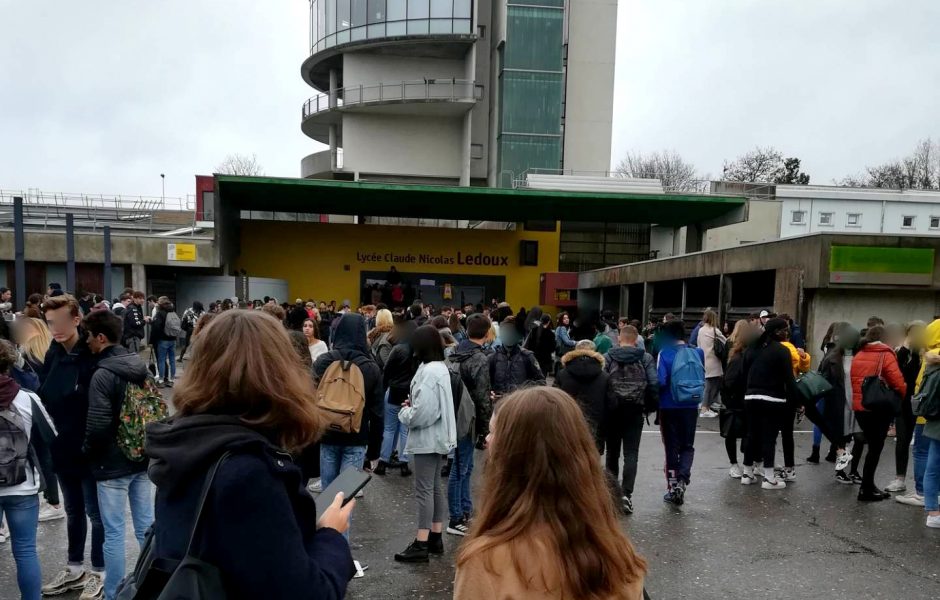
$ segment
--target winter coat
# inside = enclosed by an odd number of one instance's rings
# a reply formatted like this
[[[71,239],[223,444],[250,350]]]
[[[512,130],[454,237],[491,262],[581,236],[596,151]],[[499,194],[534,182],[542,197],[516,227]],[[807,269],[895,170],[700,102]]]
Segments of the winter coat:
[[[654,404],[658,404],[659,391],[657,370],[655,359],[639,347],[619,346],[613,348],[604,356],[605,364],[605,372],[609,375],[622,366],[642,362],[645,370],[647,383],[646,396],[655,400]]]
[[[863,345],[853,359],[851,371],[853,410],[857,412],[865,412],[866,410],[862,405],[862,384],[865,378],[878,374],[880,365],[882,377],[888,385],[892,389],[903,398],[906,393],[906,384],[893,351],[889,346],[880,342],[874,342]]]
[[[26,479],[23,483],[12,486],[0,487],[0,496],[27,496],[36,494],[46,489],[46,480],[44,479],[42,465],[56,434],[51,417],[46,413],[38,396],[22,388],[9,376],[0,374],[0,410],[10,409],[21,417],[29,445],[29,466],[26,473]]]
[[[60,342],[53,341],[45,357],[42,370],[39,374],[40,386],[38,393],[45,407],[55,424],[58,434],[50,447],[56,474],[68,476],[82,476],[87,474],[87,463],[82,452],[87,423],[89,385],[97,360],[88,347],[85,332],[79,329],[79,339],[69,353]]]
[[[393,345],[389,339],[391,327],[385,327],[383,328],[375,328],[369,332],[369,341],[372,354],[380,369],[384,369],[387,359],[393,348]]]
[[[906,385],[906,390],[905,399],[909,400],[913,394],[916,387],[916,382],[921,366],[921,357],[919,352],[910,349],[902,345],[895,354]]]
[[[142,385],[149,374],[146,366],[138,356],[119,346],[110,346],[99,354],[97,367],[90,381],[89,394],[89,405],[83,450],[93,477],[97,480],[108,480],[146,471],[147,461],[134,462],[128,459],[117,444],[117,432],[120,414],[128,383]]]
[[[822,412],[824,421],[837,439],[843,439],[851,435],[856,428],[854,413],[848,409],[844,363],[845,354],[841,349],[833,347],[822,359],[817,371],[829,382],[833,389],[823,396],[823,408]]]
[[[145,322],[142,308],[135,303],[131,303],[124,312],[123,317],[123,336],[122,343],[130,339],[135,338],[141,339],[145,338]]]
[[[802,396],[796,387],[789,350],[776,340],[769,340],[765,345],[752,347],[747,350],[744,357],[745,363],[744,367],[747,374],[747,382],[744,400],[748,401],[757,400],[776,403],[785,403],[789,401],[795,401]]]
[[[365,319],[361,315],[350,313],[342,317],[336,329],[332,350],[320,356],[315,363],[313,368],[315,377],[319,381],[332,363],[339,360],[352,361],[362,372],[364,382],[365,406],[359,433],[350,433],[326,432],[320,440],[322,444],[342,446],[368,446],[370,419],[366,417],[370,414],[381,418],[384,414],[384,389],[382,383],[382,373],[372,356],[367,344]]]
[[[489,364],[489,359],[482,347],[468,339],[460,342],[452,355],[450,360],[458,364],[461,377],[463,383],[474,402],[476,415],[474,427],[478,436],[485,436],[489,431],[489,423],[492,412],[492,404],[490,396],[491,386]]]
[[[150,335],[149,343],[154,346],[163,341],[176,341],[176,337],[166,335],[165,330],[166,319],[168,314],[176,310],[172,305],[168,308],[158,307],[154,317],[151,322]]]
[[[407,321],[402,326],[404,327],[402,337],[391,350],[385,362],[383,373],[383,387],[389,391],[388,404],[400,406],[410,392],[410,385],[419,365],[414,357],[410,342],[411,336],[417,327],[413,321]]]
[[[660,403],[659,404],[660,410],[688,409],[697,410],[695,406],[682,405],[676,404],[673,400],[671,390],[672,369],[675,358],[679,348],[683,347],[683,344],[665,343],[659,352],[657,359],[657,379],[659,390]],[[704,362],[704,352],[699,348],[694,348],[694,351],[698,353],[701,360]]]
[[[200,414],[149,424],[144,448],[151,459],[148,474],[156,486],[153,551],[156,558],[182,559],[199,498],[210,467],[227,451],[233,454],[218,468],[194,543],[194,555],[217,568],[229,599],[250,599],[343,598],[355,569],[347,541],[335,529],[317,529],[315,502],[328,502],[326,498],[316,500],[307,492],[300,468],[293,463],[290,455],[234,416]]]
[[[716,339],[726,343],[728,341],[721,331],[714,327],[707,325],[702,325],[698,331],[697,342],[697,346],[703,350],[705,357],[704,365],[706,378],[720,377],[724,374],[724,369],[721,361],[715,352],[715,343]]]
[[[747,380],[744,368],[744,357],[743,353],[738,353],[734,357],[730,358],[724,373],[722,385],[722,403],[727,410],[739,411],[745,409],[744,398],[746,391]]]
[[[555,386],[560,388],[576,399],[592,429],[597,432],[604,423],[606,408],[609,375],[604,371],[605,361],[602,355],[594,351],[583,349],[568,352],[561,360],[563,367],[558,373],[555,380]]]
[[[545,379],[532,352],[526,350],[518,344],[510,347],[500,345],[489,358],[490,379],[493,391],[499,394],[506,394],[526,385],[545,385]]]
[[[795,378],[801,374],[809,371],[811,363],[811,356],[804,351],[803,357],[801,357],[797,348],[793,343],[788,341],[780,343],[790,352],[791,363]]]
[[[398,416],[399,421],[408,427],[408,439],[405,450],[409,455],[422,454],[436,454],[447,455],[456,445],[456,421],[449,369],[442,360],[419,365],[410,387],[410,405],[402,408]]]

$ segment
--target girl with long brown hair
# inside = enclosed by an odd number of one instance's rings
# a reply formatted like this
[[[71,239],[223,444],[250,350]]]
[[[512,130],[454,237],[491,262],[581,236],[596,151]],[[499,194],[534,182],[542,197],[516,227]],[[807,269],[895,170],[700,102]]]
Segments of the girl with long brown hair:
[[[480,511],[458,556],[454,600],[537,599],[575,599],[579,600],[642,599],[646,565],[620,527],[590,430],[576,402],[561,390],[537,386],[512,393],[501,401],[490,423],[489,448]]]
[[[343,537],[355,501],[342,507],[342,495],[321,500],[332,503],[318,523],[314,499],[303,489],[301,471],[290,455],[316,441],[322,431],[313,381],[292,347],[286,330],[276,319],[261,311],[231,310],[218,315],[194,339],[194,355],[172,398],[177,412],[171,419],[148,425],[145,450],[150,459],[149,475],[156,486],[154,559],[182,559],[191,543],[189,537],[204,485],[208,491],[192,546],[199,558],[217,568],[229,597],[284,599],[343,597],[354,570],[348,544]]]

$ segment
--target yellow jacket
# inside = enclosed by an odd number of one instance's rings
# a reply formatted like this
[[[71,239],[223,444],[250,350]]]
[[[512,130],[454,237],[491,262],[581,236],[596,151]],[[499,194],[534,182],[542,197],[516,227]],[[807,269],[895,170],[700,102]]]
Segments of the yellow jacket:
[[[927,327],[924,334],[924,341],[926,350],[922,357],[921,366],[916,382],[915,393],[919,392],[922,384],[926,366],[928,362],[933,363],[940,362],[940,318],[930,323]],[[926,424],[926,420],[922,417],[917,417],[916,424]]]
[[[795,377],[810,370],[811,357],[808,353],[804,352],[802,359],[800,354],[795,346],[791,342],[787,341],[782,343],[790,352],[792,365],[794,374]]]

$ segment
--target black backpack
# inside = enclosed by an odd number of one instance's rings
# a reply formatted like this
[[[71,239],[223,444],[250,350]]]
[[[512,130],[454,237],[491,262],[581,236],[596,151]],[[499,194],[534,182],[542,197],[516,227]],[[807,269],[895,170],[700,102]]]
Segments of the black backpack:
[[[29,438],[26,428],[26,422],[13,403],[8,408],[0,411],[0,488],[19,485],[27,481],[27,470],[30,466],[30,449]]]
[[[627,364],[612,360],[612,367],[609,373],[608,391],[611,402],[609,403],[611,407],[621,408],[632,407],[641,409],[646,407],[647,388],[648,384],[646,376],[646,370],[641,360]]]
[[[148,532],[134,571],[120,583],[116,596],[117,600],[175,600],[184,598],[190,600],[223,600],[227,597],[220,572],[216,567],[201,560],[192,555],[193,547],[206,500],[219,467],[231,454],[226,451],[212,467],[206,478],[190,531],[189,540],[184,558],[180,560],[157,558],[153,557],[154,533],[153,526]]]

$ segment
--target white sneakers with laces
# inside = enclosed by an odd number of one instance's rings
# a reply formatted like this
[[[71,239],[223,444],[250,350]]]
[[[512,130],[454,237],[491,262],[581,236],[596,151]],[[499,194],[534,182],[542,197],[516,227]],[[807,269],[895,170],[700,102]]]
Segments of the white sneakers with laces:
[[[739,479],[744,475],[744,470],[739,464],[735,463],[730,467],[729,472],[729,477],[735,479]]]
[[[778,490],[787,488],[786,482],[782,479],[776,479],[770,480],[765,477],[765,478],[761,485],[762,489],[767,490]]]
[[[84,588],[78,600],[100,600],[103,596],[103,584],[104,572],[91,572],[88,573]]]
[[[940,514],[935,516],[928,516],[926,520],[926,526],[929,528],[935,528],[940,529]]]
[[[895,500],[899,503],[906,505],[918,507],[925,507],[925,501],[924,496],[917,494],[916,491],[912,491],[906,494],[895,496]]]
[[[38,520],[40,522],[45,522],[65,518],[65,513],[63,506],[56,507],[50,504],[43,502],[42,507],[40,508]]]
[[[853,456],[847,451],[840,455],[837,455],[836,461],[834,465],[836,471],[841,471],[848,467],[852,460]]]
[[[906,491],[906,484],[904,479],[900,478],[896,478],[883,489],[888,492],[902,492]]]

